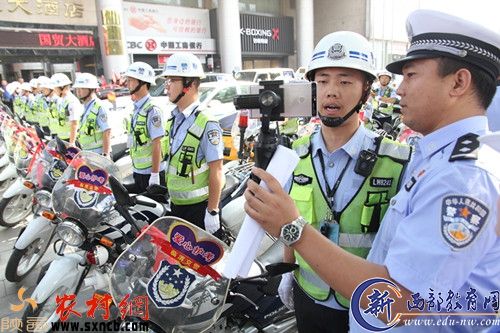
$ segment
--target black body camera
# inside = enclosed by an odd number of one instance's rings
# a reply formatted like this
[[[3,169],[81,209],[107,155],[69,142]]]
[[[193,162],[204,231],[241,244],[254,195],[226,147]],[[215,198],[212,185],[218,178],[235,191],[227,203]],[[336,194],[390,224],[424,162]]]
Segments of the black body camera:
[[[376,154],[373,150],[362,150],[359,155],[358,159],[357,159],[354,171],[358,174],[364,177],[368,177],[371,173],[378,158]]]

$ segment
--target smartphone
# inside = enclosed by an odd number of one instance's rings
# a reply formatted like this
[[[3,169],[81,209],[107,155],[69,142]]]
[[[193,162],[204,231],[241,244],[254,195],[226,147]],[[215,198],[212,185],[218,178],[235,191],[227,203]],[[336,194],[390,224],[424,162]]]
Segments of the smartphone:
[[[311,117],[316,116],[317,112],[316,95],[316,83],[307,81],[299,81],[284,83],[281,80],[276,82],[280,82],[279,87],[282,94],[280,97],[284,112],[280,113],[280,117],[286,118],[303,117]],[[251,94],[256,95],[262,93],[265,89],[265,87],[258,85],[254,85],[250,87]],[[261,118],[261,113],[260,109],[250,109],[250,118]],[[267,83],[271,81],[264,81]]]

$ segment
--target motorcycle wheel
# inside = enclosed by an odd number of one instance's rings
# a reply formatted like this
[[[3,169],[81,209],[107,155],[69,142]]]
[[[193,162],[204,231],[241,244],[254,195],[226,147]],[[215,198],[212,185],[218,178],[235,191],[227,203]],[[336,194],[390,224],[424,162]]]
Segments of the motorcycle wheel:
[[[9,198],[5,198],[0,201],[0,225],[6,227],[12,227],[16,225],[25,219],[31,213],[32,201],[32,196],[24,194],[20,194]]]
[[[47,333],[52,331],[52,323],[60,322],[60,318],[56,311],[57,304],[56,303],[56,295],[72,294],[74,291],[69,290],[70,288],[66,286],[61,286],[52,293],[47,299],[47,300],[38,305],[35,310],[28,304],[22,318],[22,332],[25,333],[32,332],[43,333]],[[32,317],[43,318],[47,320],[42,323],[37,320],[36,323],[37,327],[35,328],[30,326],[28,330],[28,321],[32,321]],[[42,270],[41,274],[46,274]]]
[[[9,178],[11,179],[7,179],[2,182],[0,182],[0,195],[2,195],[10,186],[16,179],[17,178]]]
[[[18,282],[25,278],[36,266],[46,251],[52,238],[51,236],[49,239],[39,238],[36,239],[24,249],[21,250],[14,248],[12,253],[6,266],[5,276],[8,281],[13,282]]]

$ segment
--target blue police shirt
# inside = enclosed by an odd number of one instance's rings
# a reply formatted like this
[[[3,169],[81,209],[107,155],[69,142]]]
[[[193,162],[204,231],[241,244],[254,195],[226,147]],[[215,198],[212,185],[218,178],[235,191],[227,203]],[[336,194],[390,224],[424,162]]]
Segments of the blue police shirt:
[[[161,137],[165,135],[164,125],[164,121],[161,113],[158,107],[154,106],[149,112],[147,118],[147,129],[151,140]],[[132,128],[134,128],[137,120],[138,115],[140,111],[147,103],[150,98],[150,94],[148,94],[140,99],[134,102],[134,110],[131,123]],[[133,172],[141,174],[151,174],[151,168],[140,170],[133,167]],[[161,161],[159,171],[163,171],[167,162]],[[131,138],[128,140],[135,140],[131,133]]]
[[[316,130],[311,137],[311,148],[313,163],[322,191],[326,194],[326,186],[319,155],[323,153],[323,158],[325,166],[325,174],[328,180],[329,187],[332,188],[345,167],[349,163],[336,192],[334,196],[334,209],[339,212],[343,210],[350,201],[356,194],[366,178],[354,172],[356,161],[361,151],[369,149],[374,150],[376,148],[374,140],[378,135],[362,126],[359,126],[355,133],[343,146],[332,152],[328,152],[320,129]],[[315,301],[316,303],[339,310],[347,310],[336,301],[332,294],[327,301]],[[285,191],[289,192],[293,176],[285,186]]]
[[[486,117],[479,116],[465,119],[446,126],[424,137],[418,142],[405,185],[392,200],[367,259],[372,262],[386,266],[391,278],[414,294],[418,293],[425,299],[429,300],[431,291],[434,295],[436,307],[440,296],[445,301],[450,291],[459,295],[463,308],[451,310],[457,312],[467,312],[467,292],[475,291],[478,312],[492,312],[491,306],[483,310],[484,300],[500,289],[500,238],[495,233],[497,210],[496,201],[500,194],[500,155],[487,146],[480,146],[478,160],[449,161],[458,138],[468,133],[485,134],[488,130]],[[433,327],[433,332],[477,332],[478,326],[448,326]],[[426,329],[422,326],[401,326],[393,331],[420,332]],[[367,332],[354,319],[351,311],[350,322],[351,332]],[[453,319],[494,319],[494,316],[470,316],[454,315]],[[367,321],[379,327],[387,327],[370,314],[363,316]],[[442,316],[426,316],[435,322],[448,316],[445,309]]]
[[[487,110],[486,115],[487,113],[489,129],[492,131],[500,131],[500,86],[498,86],[496,92],[490,105]]]
[[[218,122],[211,122],[213,121],[207,123],[205,130],[200,141],[200,148],[197,155],[197,162],[205,158],[207,163],[223,159],[223,154],[224,144],[222,138],[222,131]],[[194,124],[196,111],[199,105],[198,101],[189,106],[181,113],[177,107],[172,111],[172,117],[174,117],[174,121],[171,132],[171,153],[175,153],[181,146],[187,134],[188,129]],[[217,134],[219,139],[215,141]]]
[[[86,120],[94,106],[95,103],[99,103],[99,108],[96,122],[97,128],[99,132],[103,132],[111,128],[108,123],[108,118],[107,116],[108,110],[107,106],[103,103],[96,97],[84,104],[84,111],[81,117],[80,126],[85,123]],[[102,148],[97,148],[88,150],[99,154],[102,154]]]

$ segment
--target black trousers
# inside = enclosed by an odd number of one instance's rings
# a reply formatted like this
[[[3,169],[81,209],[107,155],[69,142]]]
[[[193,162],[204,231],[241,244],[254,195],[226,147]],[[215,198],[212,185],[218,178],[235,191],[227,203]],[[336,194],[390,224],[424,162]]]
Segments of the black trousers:
[[[171,202],[171,211],[173,216],[179,217],[205,230],[204,221],[205,216],[208,204],[208,201],[204,201],[198,204],[186,205],[176,205]],[[214,237],[221,238],[222,234],[222,230],[220,228],[214,233]]]
[[[134,184],[127,185],[126,187],[130,194],[131,193],[140,194],[144,193],[149,185],[150,174],[140,174],[134,172],[133,175],[134,180]],[[146,195],[157,202],[166,203],[167,201],[165,195]],[[160,185],[166,186],[165,177],[165,171],[159,172]]]
[[[301,288],[294,280],[293,285],[293,290],[295,313],[299,333],[347,333],[349,330],[349,310],[337,310],[315,303]]]

